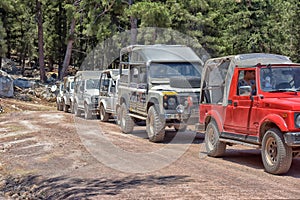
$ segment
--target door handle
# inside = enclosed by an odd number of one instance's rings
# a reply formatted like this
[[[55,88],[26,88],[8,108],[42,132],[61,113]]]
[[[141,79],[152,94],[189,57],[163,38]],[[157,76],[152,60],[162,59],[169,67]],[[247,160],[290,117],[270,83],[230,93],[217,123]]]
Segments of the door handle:
[[[233,102],[233,106],[236,107],[238,106],[238,103],[237,102]]]

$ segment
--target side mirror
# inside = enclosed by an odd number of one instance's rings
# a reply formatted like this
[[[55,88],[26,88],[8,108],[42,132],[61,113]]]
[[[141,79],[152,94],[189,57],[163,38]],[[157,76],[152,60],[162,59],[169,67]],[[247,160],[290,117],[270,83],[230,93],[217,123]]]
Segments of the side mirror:
[[[239,89],[239,96],[251,96],[252,89],[251,86],[240,86]]]

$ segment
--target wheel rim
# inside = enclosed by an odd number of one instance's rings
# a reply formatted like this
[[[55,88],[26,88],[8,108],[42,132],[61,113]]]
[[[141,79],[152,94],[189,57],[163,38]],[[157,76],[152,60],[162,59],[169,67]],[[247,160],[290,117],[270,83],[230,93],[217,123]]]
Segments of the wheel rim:
[[[278,151],[277,148],[277,144],[276,140],[272,137],[271,137],[267,139],[266,144],[265,153],[266,157],[266,161],[267,161],[269,165],[273,165],[277,162],[278,158],[277,160]]]
[[[213,149],[213,147],[216,142],[216,140],[214,130],[212,127],[210,127],[207,133],[208,135],[207,134],[208,138],[208,145],[210,149]]]

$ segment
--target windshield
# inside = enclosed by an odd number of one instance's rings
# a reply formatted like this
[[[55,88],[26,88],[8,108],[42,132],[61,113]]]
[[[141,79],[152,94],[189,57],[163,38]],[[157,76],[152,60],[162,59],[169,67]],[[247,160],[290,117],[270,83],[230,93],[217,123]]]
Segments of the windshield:
[[[99,84],[100,80],[98,79],[89,79],[91,80],[87,80],[86,83],[86,89],[99,89]]]
[[[261,81],[261,87],[263,91],[275,92],[280,91],[299,91],[300,85],[300,78],[296,78],[300,76],[300,66],[279,67],[275,67],[269,66],[271,67],[262,68],[260,72]]]
[[[152,63],[150,67],[150,77],[153,78],[168,78],[182,76],[194,76],[199,77],[201,76],[199,70],[196,68],[199,68],[199,65],[194,64],[190,63]]]

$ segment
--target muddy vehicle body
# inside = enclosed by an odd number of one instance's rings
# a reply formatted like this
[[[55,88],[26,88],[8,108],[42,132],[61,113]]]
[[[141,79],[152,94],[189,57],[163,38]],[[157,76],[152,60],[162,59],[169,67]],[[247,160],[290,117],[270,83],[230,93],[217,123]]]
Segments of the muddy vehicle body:
[[[98,105],[99,91],[99,78],[102,72],[98,71],[78,71],[75,76],[74,80],[75,84],[74,95],[74,105],[73,109],[76,116],[81,116],[81,113],[84,113],[84,117],[87,119],[90,119],[99,115]]]
[[[208,155],[214,157],[219,157],[224,155],[227,145],[241,144],[257,148],[261,148],[261,154],[264,167],[266,171],[272,174],[282,174],[288,171],[292,162],[292,158],[299,155],[300,149],[300,64],[294,64],[285,56],[270,54],[244,54],[240,55],[211,59],[206,62],[203,70],[201,86],[201,95],[203,97],[199,107],[200,112],[199,123],[199,130],[205,130],[205,143]],[[242,80],[244,75],[249,72],[254,73],[255,77],[254,88],[249,85],[239,85],[240,80]]]
[[[99,117],[101,121],[107,121],[111,118],[118,119],[117,115],[119,107],[120,107],[117,100],[118,100],[118,85],[120,76],[119,75],[119,69],[110,69],[102,71],[100,78],[99,102]],[[127,70],[124,69],[123,73],[125,74]]]
[[[62,103],[63,111],[68,112],[70,108],[72,112],[73,101],[74,85],[74,76],[68,76],[70,77],[65,77],[63,83],[63,101]]]
[[[165,127],[174,127],[176,131],[184,131],[188,124],[192,124],[198,120],[198,104],[200,89],[199,90],[202,63],[198,56],[188,47],[180,45],[134,45],[122,49],[120,56],[120,79],[118,89],[118,103],[120,106],[120,124],[122,132],[127,133],[132,132],[135,123],[141,121],[146,121],[146,129],[150,141],[155,142],[159,142],[163,141],[165,133]],[[128,69],[128,74],[123,73],[122,69]]]

